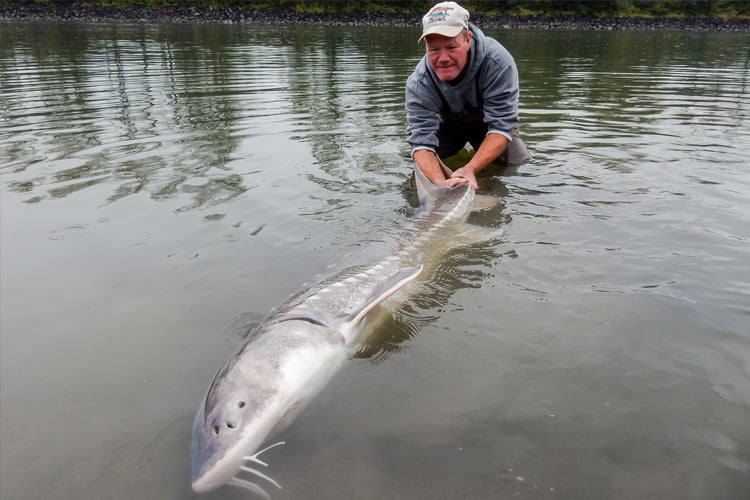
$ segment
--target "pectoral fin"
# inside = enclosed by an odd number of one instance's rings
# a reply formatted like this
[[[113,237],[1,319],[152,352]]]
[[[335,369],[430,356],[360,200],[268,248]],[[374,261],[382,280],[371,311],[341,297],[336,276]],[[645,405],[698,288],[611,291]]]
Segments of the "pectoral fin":
[[[355,326],[377,305],[392,295],[401,288],[412,281],[419,275],[424,266],[420,265],[416,267],[401,269],[389,277],[381,280],[359,309],[355,311],[347,318],[347,322]]]

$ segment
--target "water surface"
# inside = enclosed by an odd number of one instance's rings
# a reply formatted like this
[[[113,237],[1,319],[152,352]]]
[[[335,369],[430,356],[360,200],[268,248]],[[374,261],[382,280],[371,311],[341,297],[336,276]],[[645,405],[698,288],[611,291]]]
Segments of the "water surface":
[[[429,282],[400,310],[380,310],[378,328],[327,388],[281,437],[288,445],[268,452],[269,473],[285,487],[274,498],[380,498],[739,499],[750,484],[750,213],[750,35],[741,33],[593,32],[491,30],[516,56],[522,83],[522,131],[535,156],[531,164],[480,178],[482,192],[500,198],[501,206],[480,222],[504,230],[503,237],[446,254]],[[404,138],[403,84],[420,56],[417,29],[298,26],[42,23],[13,21],[0,25],[0,173],[1,498],[190,498],[188,449],[193,415],[215,370],[271,308],[337,263],[371,255],[393,244],[416,211],[407,183],[411,167]],[[244,492],[225,487],[204,498],[247,498]]]

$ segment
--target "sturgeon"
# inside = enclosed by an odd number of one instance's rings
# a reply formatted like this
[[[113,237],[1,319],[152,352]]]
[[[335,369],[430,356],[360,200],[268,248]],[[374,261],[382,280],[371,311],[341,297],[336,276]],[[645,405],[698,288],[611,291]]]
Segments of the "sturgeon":
[[[251,332],[235,354],[218,370],[195,417],[191,442],[192,488],[197,493],[208,492],[228,483],[251,490],[263,498],[271,498],[258,483],[239,477],[241,470],[256,476],[281,489],[274,480],[248,465],[253,464],[268,465],[257,457],[269,448],[257,451],[261,445],[290,424],[330,380],[346,360],[363,329],[364,320],[372,309],[417,278],[423,268],[422,261],[434,245],[456,238],[456,229],[470,213],[475,194],[471,186],[463,185],[450,189],[431,184],[415,167],[417,187],[422,208],[415,218],[416,224],[398,251],[372,265],[351,267],[293,296],[272,311],[265,321]]]

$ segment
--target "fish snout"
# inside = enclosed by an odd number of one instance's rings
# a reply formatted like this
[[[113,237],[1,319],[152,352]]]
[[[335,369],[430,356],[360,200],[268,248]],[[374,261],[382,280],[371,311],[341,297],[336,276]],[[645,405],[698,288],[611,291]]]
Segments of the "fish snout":
[[[205,493],[218,488],[231,479],[242,464],[241,457],[233,457],[225,438],[231,438],[235,436],[227,436],[228,433],[234,433],[236,429],[228,428],[218,425],[211,425],[207,432],[202,432],[198,434],[194,434],[191,447],[191,458],[192,462],[191,479],[193,491],[197,493]],[[219,436],[214,434],[214,427],[219,427]]]
[[[235,396],[217,398],[213,404],[202,406],[194,423],[191,448],[192,472],[192,488],[197,493],[204,493],[215,489],[227,483],[237,472],[243,464],[243,458],[249,450],[258,445],[263,436],[251,430],[257,407],[251,398],[244,394]],[[252,435],[253,439],[247,437]]]

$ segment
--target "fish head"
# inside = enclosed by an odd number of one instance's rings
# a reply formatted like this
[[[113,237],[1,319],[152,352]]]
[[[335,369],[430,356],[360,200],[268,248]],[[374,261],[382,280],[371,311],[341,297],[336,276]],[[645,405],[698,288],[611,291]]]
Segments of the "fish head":
[[[266,403],[260,398],[258,391],[259,387],[242,374],[242,366],[234,361],[236,357],[229,360],[217,373],[196,416],[193,426],[191,449],[192,473],[192,488],[197,493],[208,492],[221,486],[228,482],[245,462],[245,457],[260,445],[269,433],[274,424],[268,417],[264,417]]]
[[[222,366],[215,376],[197,413],[193,426],[191,449],[192,473],[192,488],[197,493],[208,492],[229,482],[246,463],[248,458],[264,441],[290,424],[331,373],[324,369],[327,365],[334,366],[345,353],[343,340],[340,333],[323,325],[304,320],[277,320],[277,322],[265,325],[251,335],[241,349]]]

